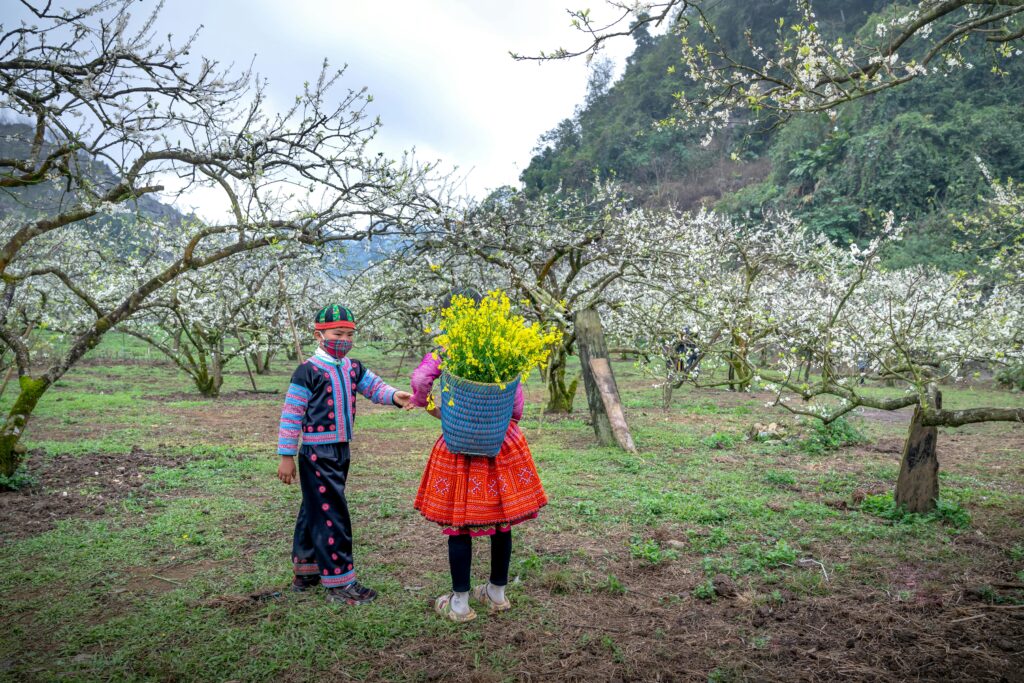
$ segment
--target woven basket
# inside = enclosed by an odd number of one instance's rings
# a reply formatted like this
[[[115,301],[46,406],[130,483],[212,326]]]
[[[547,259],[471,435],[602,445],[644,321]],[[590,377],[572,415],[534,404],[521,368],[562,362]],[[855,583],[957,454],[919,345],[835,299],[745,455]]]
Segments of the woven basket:
[[[440,401],[443,438],[449,450],[454,453],[477,456],[494,457],[499,453],[512,416],[519,377],[505,384],[504,390],[499,384],[478,383],[452,375],[445,371],[440,378],[442,391]]]

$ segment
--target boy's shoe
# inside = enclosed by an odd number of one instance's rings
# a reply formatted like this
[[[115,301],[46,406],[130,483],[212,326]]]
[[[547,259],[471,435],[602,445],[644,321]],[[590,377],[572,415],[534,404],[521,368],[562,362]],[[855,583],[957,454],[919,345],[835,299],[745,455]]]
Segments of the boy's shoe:
[[[500,603],[492,599],[487,589],[489,584],[478,584],[472,591],[471,596],[478,602],[487,607],[491,614],[502,612],[511,609],[511,604],[506,595],[504,602]]]
[[[321,579],[319,575],[295,575],[289,589],[294,592],[303,592],[320,584]]]
[[[366,604],[373,601],[376,597],[377,593],[374,589],[366,587],[356,581],[346,586],[327,589],[327,601],[333,603],[343,603],[351,605],[359,605]]]

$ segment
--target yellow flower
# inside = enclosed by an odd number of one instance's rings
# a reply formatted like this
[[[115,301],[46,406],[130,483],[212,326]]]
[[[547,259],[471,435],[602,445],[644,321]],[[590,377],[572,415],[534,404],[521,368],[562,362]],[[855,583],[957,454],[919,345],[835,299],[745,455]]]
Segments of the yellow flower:
[[[454,401],[453,399],[449,399],[448,404],[447,404],[449,407],[454,406]]]
[[[501,290],[495,290],[477,304],[469,298],[457,296],[453,298],[452,305],[440,312],[439,327],[445,331],[436,341],[447,350],[441,367],[454,375],[474,381],[504,385],[516,378],[529,376],[531,368],[545,364],[554,346],[562,342],[561,330],[535,323],[527,324],[523,317],[513,313],[510,299]]]
[[[431,266],[430,264],[430,270],[433,272],[438,272],[441,270],[441,266],[432,264]]]

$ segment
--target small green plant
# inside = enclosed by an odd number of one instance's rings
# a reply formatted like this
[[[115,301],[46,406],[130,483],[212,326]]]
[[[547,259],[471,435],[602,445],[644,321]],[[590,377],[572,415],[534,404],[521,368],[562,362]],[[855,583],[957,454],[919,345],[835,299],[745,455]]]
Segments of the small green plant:
[[[518,563],[518,574],[523,577],[535,575],[543,569],[544,563],[541,557],[534,553],[531,554],[521,559]]]
[[[677,551],[662,549],[658,542],[653,539],[647,539],[643,540],[635,536],[630,543],[630,551],[632,556],[639,559],[643,559],[652,564],[658,564],[664,561],[677,559],[678,555]]]
[[[736,435],[723,432],[717,432],[702,440],[702,444],[708,448],[717,450],[734,448],[739,441],[739,439]]]
[[[936,522],[944,523],[959,529],[968,527],[972,521],[970,515],[966,510],[956,503],[943,500],[937,501],[935,510],[927,513],[910,513],[902,506],[897,506],[891,493],[867,496],[861,505],[862,511],[900,525],[909,525]]]
[[[38,479],[33,475],[29,473],[24,463],[17,468],[13,474],[9,476],[0,474],[0,490],[8,490],[13,491],[32,487],[38,483]]]
[[[553,594],[566,594],[574,592],[579,588],[579,577],[577,572],[564,567],[562,568],[551,568],[544,571],[540,576],[538,580],[538,584],[549,591]]]
[[[613,574],[609,574],[607,577],[605,582],[600,586],[600,590],[615,595],[624,595],[627,590],[625,585]]]
[[[769,470],[764,473],[763,478],[765,483],[777,486],[790,486],[795,485],[796,481],[795,477],[791,473],[773,470]]]
[[[785,540],[778,540],[773,546],[765,547],[757,543],[749,543],[739,546],[739,552],[742,558],[739,564],[739,570],[743,573],[762,573],[768,570],[784,565],[793,565],[797,558],[797,551],[789,546]]]
[[[590,501],[576,501],[573,505],[574,514],[585,517],[590,517],[595,516],[598,512],[596,505]]]
[[[855,426],[844,418],[841,417],[827,424],[817,420],[811,423],[812,427],[810,434],[803,440],[799,444],[800,449],[806,453],[814,455],[819,455],[836,450],[843,447],[865,443],[867,440],[864,434]]]
[[[693,596],[699,599],[709,601],[714,600],[716,595],[714,589],[711,579],[707,579],[695,586],[692,592]]]
[[[614,639],[607,635],[602,637],[601,642],[602,646],[609,650],[612,654],[612,659],[614,662],[619,664],[624,663],[625,657],[620,647],[615,643]]]
[[[1024,363],[1021,363],[1008,366],[1000,370],[996,375],[995,379],[1000,386],[1008,389],[1014,392],[1024,392]]]

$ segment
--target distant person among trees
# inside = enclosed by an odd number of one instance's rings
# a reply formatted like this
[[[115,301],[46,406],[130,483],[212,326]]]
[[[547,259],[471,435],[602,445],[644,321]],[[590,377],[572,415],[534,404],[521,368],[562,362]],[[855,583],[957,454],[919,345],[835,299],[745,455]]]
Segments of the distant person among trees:
[[[456,623],[475,619],[476,614],[469,604],[471,582],[472,537],[490,536],[491,563],[489,581],[472,591],[472,597],[492,613],[508,610],[512,606],[505,594],[512,549],[511,527],[526,520],[536,518],[540,509],[548,502],[528,445],[518,425],[523,413],[524,396],[521,384],[516,389],[511,419],[498,454],[494,457],[464,455],[450,451],[442,435],[435,443],[424,471],[414,505],[427,520],[437,523],[448,538],[449,559],[453,592],[437,597],[435,611]],[[441,375],[446,349],[440,348],[425,355],[411,376],[412,397],[405,409],[424,407],[435,417],[441,418],[440,408],[433,405],[432,385]],[[461,296],[479,306],[482,297],[473,290],[458,290],[441,301],[440,309],[447,309]]]
[[[671,364],[672,368],[676,373],[687,374],[694,371],[699,361],[699,354],[697,346],[689,326],[685,326],[679,334],[671,350]]]
[[[333,303],[321,309],[315,317],[314,335],[319,343],[316,353],[294,371],[281,415],[278,448],[280,459],[278,478],[287,485],[296,480],[295,455],[302,460],[298,473],[302,494],[302,501],[295,526],[292,555],[294,577],[291,590],[301,592],[320,584],[327,588],[327,601],[357,605],[367,603],[376,598],[376,591],[356,581],[352,548],[352,529],[345,493],[350,461],[349,443],[352,438],[358,392],[375,403],[404,407],[412,394],[392,388],[360,362],[346,357],[354,344],[356,325],[352,311]]]

